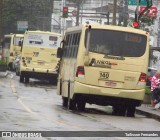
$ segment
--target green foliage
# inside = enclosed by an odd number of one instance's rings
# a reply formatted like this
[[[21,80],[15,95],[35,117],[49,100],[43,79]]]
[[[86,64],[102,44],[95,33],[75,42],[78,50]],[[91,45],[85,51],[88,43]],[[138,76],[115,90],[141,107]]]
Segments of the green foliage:
[[[3,0],[2,15],[2,21],[3,33],[17,32],[17,21],[28,21],[29,29],[31,30],[35,30],[39,29],[40,31],[42,28],[42,24],[43,26],[45,25],[49,27],[50,27],[48,20],[50,20],[52,12],[53,0]],[[45,24],[48,23],[48,25]],[[45,23],[43,22],[46,21]]]
[[[156,17],[145,16],[145,15],[141,17],[140,21],[143,23],[147,24],[149,26],[153,24],[154,24],[155,18]]]
[[[146,86],[145,90],[145,94],[150,95],[151,91],[149,86]]]
[[[6,61],[2,60],[0,60],[0,65],[7,65]]]

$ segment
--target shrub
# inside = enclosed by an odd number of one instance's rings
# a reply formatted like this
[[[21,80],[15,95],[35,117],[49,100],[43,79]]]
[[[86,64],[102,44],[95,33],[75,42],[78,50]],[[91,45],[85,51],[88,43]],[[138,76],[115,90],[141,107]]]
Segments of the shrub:
[[[145,94],[150,95],[151,92],[150,87],[151,86],[146,86],[145,90]]]
[[[0,65],[7,65],[6,61],[2,60],[0,60]]]

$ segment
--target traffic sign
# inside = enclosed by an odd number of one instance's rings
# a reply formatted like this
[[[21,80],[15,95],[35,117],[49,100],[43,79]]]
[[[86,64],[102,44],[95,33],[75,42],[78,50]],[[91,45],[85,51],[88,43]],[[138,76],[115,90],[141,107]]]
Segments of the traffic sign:
[[[156,17],[157,15],[157,11],[158,13],[157,7],[153,6],[149,8],[146,13],[147,13],[147,17],[148,16]],[[147,7],[145,6],[140,6],[140,13]]]
[[[128,0],[128,5],[137,5],[137,0]],[[138,4],[142,6],[147,6],[147,4],[146,0],[140,0],[142,1]],[[152,5],[152,0],[149,0],[149,5]]]
[[[17,30],[19,31],[23,31],[27,30],[28,26],[28,21],[17,21]]]

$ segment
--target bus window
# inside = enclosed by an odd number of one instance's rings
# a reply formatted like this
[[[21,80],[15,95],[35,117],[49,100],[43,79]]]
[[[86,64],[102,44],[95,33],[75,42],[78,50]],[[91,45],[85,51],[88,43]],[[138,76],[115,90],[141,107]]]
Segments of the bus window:
[[[42,47],[49,47],[58,48],[59,42],[58,38],[55,36],[51,36],[51,35],[34,33],[35,34],[32,33],[28,34],[26,36],[27,43],[26,41],[24,45],[27,45],[29,47],[39,47],[37,46]]]
[[[49,40],[52,41],[57,41],[58,39],[58,37],[53,36],[49,36]]]
[[[92,29],[91,31],[90,46],[89,51],[96,53],[100,53],[108,55],[124,56],[129,57],[138,57],[142,56],[145,52],[146,46],[146,39],[147,39],[145,35],[142,35],[131,33],[122,32],[118,31],[106,30],[102,30]],[[86,45],[86,42],[85,43]]]
[[[19,46],[19,41],[22,41],[24,39],[22,37],[18,37],[14,36],[13,42],[14,46]]]
[[[80,38],[81,33],[77,33],[76,36],[76,42],[75,43],[76,47],[75,45],[74,57],[77,57],[78,50],[79,46]]]
[[[4,41],[4,47],[10,48],[11,40],[11,38],[5,38]]]

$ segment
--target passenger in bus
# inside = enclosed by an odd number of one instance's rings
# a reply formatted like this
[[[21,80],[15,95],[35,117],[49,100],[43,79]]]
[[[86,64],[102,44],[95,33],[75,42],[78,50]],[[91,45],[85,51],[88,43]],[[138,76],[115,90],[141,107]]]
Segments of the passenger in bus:
[[[152,77],[151,82],[151,103],[152,107],[155,107],[156,104],[160,103],[160,78],[159,80],[160,76],[160,72],[156,72],[154,76]]]
[[[108,44],[97,44],[96,47],[95,51],[99,53],[108,54],[110,54],[111,50],[109,46],[106,45]]]

